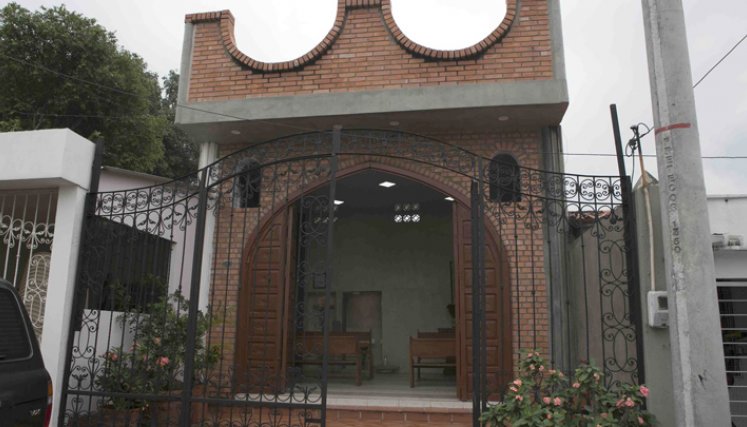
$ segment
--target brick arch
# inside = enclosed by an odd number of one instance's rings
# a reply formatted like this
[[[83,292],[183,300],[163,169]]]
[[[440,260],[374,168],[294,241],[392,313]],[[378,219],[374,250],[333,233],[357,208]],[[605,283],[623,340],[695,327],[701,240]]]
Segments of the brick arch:
[[[237,47],[234,32],[235,19],[232,13],[228,10],[190,14],[185,17],[185,23],[219,22],[220,28],[220,36],[227,53],[237,62],[253,70],[263,72],[279,72],[299,69],[321,57],[330,49],[342,32],[346,23],[348,10],[363,8],[379,8],[385,26],[392,37],[392,41],[414,56],[436,60],[447,61],[453,61],[473,58],[478,56],[500,41],[509,31],[517,14],[519,0],[507,0],[507,8],[505,17],[499,25],[487,36],[482,40],[465,48],[454,50],[441,50],[427,47],[419,44],[408,38],[398,25],[392,14],[391,0],[338,0],[335,19],[332,27],[324,38],[313,48],[303,55],[295,59],[279,62],[263,62],[246,55]]]
[[[367,171],[381,171],[415,181],[455,198],[453,215],[454,251],[456,281],[455,292],[458,357],[458,374],[457,395],[465,401],[470,395],[472,367],[471,347],[471,253],[469,181],[465,176],[460,179],[444,179],[435,166],[429,166],[436,171],[417,171],[412,160],[396,158],[375,159],[370,156],[346,156],[356,158],[342,160],[340,169],[336,176],[338,180]],[[513,370],[514,338],[516,331],[512,330],[513,308],[510,282],[511,271],[509,258],[497,230],[486,220],[485,276],[486,280],[486,336],[488,348],[487,368],[485,372],[492,390],[497,390],[510,379]],[[240,340],[246,338],[246,344],[237,344],[235,357],[238,363],[237,378],[245,378],[254,362],[245,360],[251,353],[246,335],[254,333],[244,311],[254,297],[252,293],[259,283],[251,284],[256,276],[254,261],[267,248],[280,247],[280,253],[291,253],[288,242],[297,237],[292,235],[293,221],[290,208],[306,194],[316,191],[329,183],[329,179],[320,179],[310,185],[293,193],[282,205],[264,214],[257,229],[247,240],[243,250],[237,311],[236,338]],[[288,315],[290,308],[274,303],[266,305],[276,312],[269,316],[277,320],[277,333],[263,335],[266,342],[252,340],[272,347],[271,355],[260,361],[263,369],[270,369],[275,380],[264,379],[260,386],[281,389],[288,380],[283,370],[293,356],[288,343],[288,335],[292,329]],[[294,262],[278,260],[275,276],[279,279],[273,294],[284,300],[286,305],[292,304],[289,290],[294,282],[292,269]],[[262,295],[269,302],[273,298]],[[249,367],[241,368],[243,362]],[[270,277],[269,273],[261,277]]]

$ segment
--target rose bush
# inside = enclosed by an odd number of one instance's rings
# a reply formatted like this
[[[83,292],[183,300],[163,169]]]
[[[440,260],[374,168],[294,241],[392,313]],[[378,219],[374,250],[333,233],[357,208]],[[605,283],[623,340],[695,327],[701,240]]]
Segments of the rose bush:
[[[648,426],[657,425],[654,416],[643,409],[643,404],[649,393],[648,387],[641,385],[624,384],[612,390],[605,386],[604,376],[600,369],[590,365],[583,365],[576,369],[573,378],[569,379],[560,371],[548,368],[547,362],[535,351],[529,351],[520,359],[520,376],[508,385],[503,401],[495,405],[490,406],[480,419],[492,427],[507,426],[513,427],[530,426],[587,427]]]

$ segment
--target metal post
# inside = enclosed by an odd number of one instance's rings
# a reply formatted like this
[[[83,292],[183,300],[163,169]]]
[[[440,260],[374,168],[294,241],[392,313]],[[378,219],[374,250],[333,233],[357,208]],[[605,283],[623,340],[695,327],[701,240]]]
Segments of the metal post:
[[[483,249],[480,244],[480,239],[482,220],[482,206],[480,198],[479,181],[473,180],[471,184],[471,218],[472,262],[472,355],[472,371],[473,375],[472,380],[473,388],[472,392],[473,408],[473,426],[478,427],[481,425],[479,420],[482,408],[481,397],[482,397],[481,382],[480,378],[482,373],[481,360],[481,349],[482,345],[481,336],[481,319],[482,315],[481,311],[480,278],[480,253]]]
[[[327,240],[325,266],[325,303],[323,325],[323,350],[322,373],[322,394],[321,427],[326,426],[327,391],[328,373],[329,351],[329,338],[331,326],[330,322],[331,318],[330,303],[331,305],[332,263],[334,256],[333,237],[334,239],[334,225],[336,186],[336,175],[338,167],[338,159],[337,155],[340,150],[342,125],[334,125],[333,130],[332,152],[330,159],[330,181],[328,203]]]
[[[629,317],[633,325],[635,332],[636,346],[637,382],[641,384],[645,383],[645,367],[643,350],[643,319],[641,307],[639,271],[638,266],[638,247],[635,212],[635,200],[633,195],[631,179],[626,173],[624,158],[624,150],[620,130],[616,104],[611,104],[610,108],[614,134],[620,182],[624,228],[625,255],[626,259],[628,298],[629,302]]]
[[[670,339],[672,352],[673,388],[677,426],[730,426],[730,412],[716,291],[714,262],[709,236],[708,214],[686,34],[681,0],[642,0],[656,140],[657,161],[660,180],[660,192],[667,287],[669,296]]]
[[[187,334],[187,339],[184,358],[183,388],[181,398],[181,407],[179,425],[183,427],[189,427],[191,419],[191,398],[194,375],[194,366],[198,312],[204,243],[204,237],[206,224],[208,193],[207,185],[210,172],[210,165],[202,170],[200,180],[196,230],[194,239],[195,245],[193,253],[193,258],[190,289]]]

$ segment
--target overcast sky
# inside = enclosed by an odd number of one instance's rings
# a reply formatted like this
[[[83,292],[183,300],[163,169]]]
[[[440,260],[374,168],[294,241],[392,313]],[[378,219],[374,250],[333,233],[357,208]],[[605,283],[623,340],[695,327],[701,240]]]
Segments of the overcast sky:
[[[653,124],[640,0],[561,0],[561,8],[570,106],[562,123],[566,153],[615,153],[608,108],[611,103],[618,104],[624,141],[632,137],[628,126],[640,122]],[[334,18],[336,0],[69,0],[64,2],[68,8],[92,18],[116,34],[123,47],[142,56],[152,70],[161,75],[179,68],[183,34],[183,18],[186,13],[230,9],[236,18],[237,45],[248,55],[264,61],[280,61],[296,58],[317,44],[326,34]],[[703,156],[747,156],[747,44],[746,40],[694,90]],[[403,31],[421,43],[435,48],[452,49],[470,45],[486,36],[500,21],[506,8],[503,0],[392,0],[395,17]],[[693,77],[695,82],[747,33],[747,0],[684,0]],[[704,159],[704,168],[708,194],[747,194],[747,159],[735,160]],[[567,155],[566,170],[573,173],[616,174],[615,158]],[[30,9],[62,4],[53,0],[20,0],[20,4]],[[653,135],[644,139],[644,153],[655,153]],[[647,167],[655,171],[655,159],[647,159]]]

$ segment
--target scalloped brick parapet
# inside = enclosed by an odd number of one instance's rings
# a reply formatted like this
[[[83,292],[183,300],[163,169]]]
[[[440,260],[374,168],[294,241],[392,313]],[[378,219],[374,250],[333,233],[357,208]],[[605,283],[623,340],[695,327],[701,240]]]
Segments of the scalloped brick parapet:
[[[344,26],[348,9],[372,8],[380,8],[384,22],[393,39],[405,50],[415,56],[438,60],[453,61],[474,57],[482,53],[503,38],[511,27],[517,12],[516,8],[518,0],[508,0],[506,15],[500,25],[485,38],[471,46],[457,50],[440,50],[426,47],[415,42],[406,36],[397,24],[392,14],[391,0],[338,0],[337,10],[334,24],[324,39],[308,52],[300,57],[292,60],[274,63],[260,61],[252,58],[240,51],[236,45],[234,34],[234,16],[227,10],[186,15],[185,22],[190,23],[219,22],[222,40],[226,50],[234,60],[251,69],[262,72],[277,72],[298,69],[322,56],[336,41]]]

